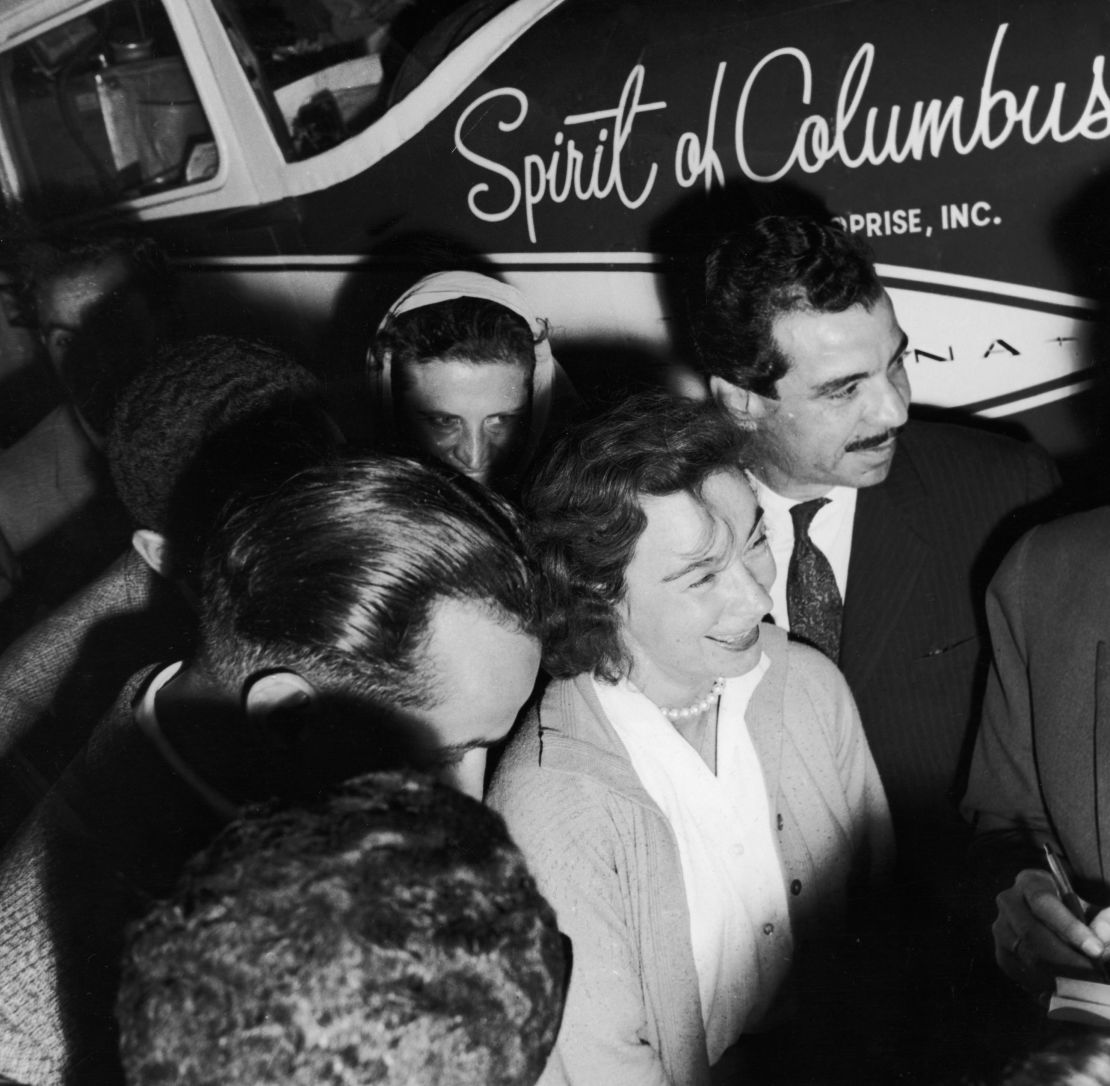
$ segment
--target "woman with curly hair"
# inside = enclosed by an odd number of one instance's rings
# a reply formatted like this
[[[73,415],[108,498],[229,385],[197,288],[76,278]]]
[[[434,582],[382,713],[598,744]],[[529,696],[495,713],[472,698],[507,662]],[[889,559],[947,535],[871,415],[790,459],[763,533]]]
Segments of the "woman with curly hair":
[[[745,474],[747,438],[715,406],[640,396],[559,440],[524,497],[542,578],[544,664],[555,679],[509,745],[492,784],[489,801],[504,817],[574,948],[565,1020],[542,1083],[698,1086],[724,1073],[726,1052],[744,1034],[777,1022],[801,945],[842,925],[851,892],[870,885],[891,859],[892,837],[886,800],[846,683],[830,660],[763,621],[775,572],[757,501]]]

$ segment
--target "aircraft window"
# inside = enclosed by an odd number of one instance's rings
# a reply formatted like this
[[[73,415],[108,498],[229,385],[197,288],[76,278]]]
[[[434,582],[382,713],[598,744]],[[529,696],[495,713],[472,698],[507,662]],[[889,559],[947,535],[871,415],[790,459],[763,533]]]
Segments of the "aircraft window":
[[[309,0],[215,0],[233,47],[288,161],[313,157],[365,129],[425,78],[447,53],[512,0]]]
[[[113,0],[0,55],[0,105],[24,200],[35,210],[69,214],[204,181],[215,175],[219,164],[217,146],[161,0]]]

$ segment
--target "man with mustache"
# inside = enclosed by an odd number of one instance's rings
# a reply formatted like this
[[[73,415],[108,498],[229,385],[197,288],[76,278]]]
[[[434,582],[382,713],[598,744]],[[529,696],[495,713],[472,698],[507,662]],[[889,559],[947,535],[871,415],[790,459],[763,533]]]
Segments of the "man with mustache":
[[[988,578],[1016,534],[1017,514],[1047,496],[1058,485],[1057,471],[1041,449],[965,427],[909,420],[908,341],[866,250],[841,228],[800,217],[771,216],[759,220],[748,232],[724,238],[708,259],[706,308],[698,332],[699,352],[713,394],[753,436],[758,448],[757,490],[769,527],[778,573],[772,592],[774,619],[836,660],[849,680],[903,840],[926,828],[929,837],[957,829],[961,771],[988,661],[982,600]],[[801,541],[795,522],[807,521]]]
[[[885,973],[879,959],[869,960],[877,1004],[904,989],[906,970],[917,978],[900,1017],[904,1023],[949,1021],[942,1029],[956,1066],[983,1039],[957,1037],[969,1017],[959,1003],[970,998],[966,977],[982,936],[962,902],[959,876],[968,834],[957,813],[990,657],[983,602],[987,583],[999,560],[1058,484],[1056,469],[1041,449],[969,427],[909,419],[908,340],[864,246],[835,225],[801,217],[771,216],[720,242],[708,259],[706,307],[697,331],[699,354],[712,392],[757,444],[755,481],[778,571],[771,593],[773,619],[836,660],[849,682],[890,803],[899,851],[899,904],[890,914],[893,956]],[[918,1038],[909,1045],[927,1064],[936,1049]]]

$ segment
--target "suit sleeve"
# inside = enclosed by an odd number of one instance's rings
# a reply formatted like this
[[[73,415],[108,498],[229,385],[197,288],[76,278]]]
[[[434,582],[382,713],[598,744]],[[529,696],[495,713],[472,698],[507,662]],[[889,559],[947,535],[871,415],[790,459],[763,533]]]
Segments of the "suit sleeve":
[[[1028,567],[1037,529],[1033,529],[1017,544],[1000,566],[987,591],[986,608],[992,648],[992,657],[981,725],[976,739],[967,792],[960,810],[976,829],[970,854],[979,879],[989,879],[997,891],[1010,883],[1018,871],[1037,862],[1036,846],[1052,836],[1045,810],[1041,803],[1033,747],[1033,716],[1030,695],[1025,597]]]
[[[1058,493],[1062,483],[1056,464],[1039,445],[1031,443],[1029,447],[1029,462],[1027,478],[1027,494],[1030,502],[1042,501]]]
[[[835,759],[836,785],[842,794],[852,851],[853,884],[861,894],[887,880],[893,869],[895,852],[894,835],[888,802],[880,776],[865,735],[856,703],[845,678],[822,654],[791,645],[792,657],[805,665],[805,680],[797,683],[796,689],[810,686],[808,718],[822,721],[827,746]]]
[[[583,795],[558,773],[537,773],[526,770],[508,782],[501,773],[487,801],[502,814],[514,839],[522,850],[539,887],[556,911],[559,927],[572,944],[571,976],[559,1037],[538,1086],[671,1086],[658,1054],[648,1042],[645,1011],[635,939],[626,922],[616,862],[606,830],[603,804],[583,807]]]
[[[846,680],[838,676],[837,711],[839,737],[838,759],[853,820],[857,849],[857,859],[870,882],[885,881],[893,872],[895,852],[894,832],[888,803],[878,770],[866,739],[858,710]]]

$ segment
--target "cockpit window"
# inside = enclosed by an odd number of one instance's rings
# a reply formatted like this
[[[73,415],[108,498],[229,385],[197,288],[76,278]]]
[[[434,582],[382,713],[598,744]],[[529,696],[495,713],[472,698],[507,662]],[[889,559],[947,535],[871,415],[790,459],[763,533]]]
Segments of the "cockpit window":
[[[111,0],[0,55],[0,106],[21,196],[32,210],[68,215],[200,182],[215,176],[219,163],[218,150],[181,50],[161,0]]]
[[[512,0],[238,0],[215,0],[233,47],[288,161],[307,159],[339,144],[369,126],[424,79],[442,58]]]

